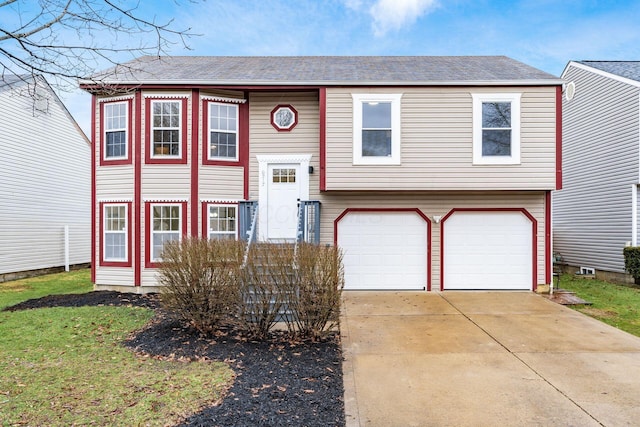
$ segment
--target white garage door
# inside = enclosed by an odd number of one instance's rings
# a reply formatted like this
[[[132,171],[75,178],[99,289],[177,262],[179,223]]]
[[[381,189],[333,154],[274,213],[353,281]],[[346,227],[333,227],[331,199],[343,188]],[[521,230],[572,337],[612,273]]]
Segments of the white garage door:
[[[521,212],[455,212],[442,223],[444,240],[443,257],[443,285],[444,289],[523,290],[531,290],[533,281],[532,272],[533,259],[532,254],[532,221]]]
[[[425,289],[427,282],[427,248],[428,230],[426,221],[415,212],[349,212],[339,220],[337,230],[338,244],[344,252],[345,289],[357,290],[414,289]]]

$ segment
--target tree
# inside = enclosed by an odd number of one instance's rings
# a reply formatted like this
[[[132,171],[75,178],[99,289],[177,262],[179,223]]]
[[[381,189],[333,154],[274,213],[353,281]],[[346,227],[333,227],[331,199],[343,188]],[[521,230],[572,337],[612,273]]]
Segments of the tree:
[[[77,87],[77,79],[89,76],[97,70],[116,65],[142,55],[166,55],[171,46],[177,44],[188,49],[186,41],[192,35],[189,29],[176,29],[172,19],[167,22],[157,22],[155,17],[147,17],[138,0],[0,0],[0,82],[10,82],[18,76],[24,76],[25,81],[32,81],[35,75],[44,75],[55,88],[64,90]],[[152,7],[163,7],[154,2]]]

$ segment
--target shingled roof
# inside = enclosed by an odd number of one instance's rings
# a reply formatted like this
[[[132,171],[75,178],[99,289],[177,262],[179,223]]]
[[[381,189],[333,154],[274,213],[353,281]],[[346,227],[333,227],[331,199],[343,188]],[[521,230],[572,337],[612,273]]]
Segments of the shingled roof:
[[[583,61],[577,61],[577,62],[591,67],[603,71],[633,80],[640,81],[640,61],[601,61],[585,60]]]
[[[157,57],[145,56],[89,77],[80,82],[84,88],[94,83],[127,85],[131,84],[194,85],[317,85],[325,86],[342,85],[483,85],[518,84],[556,85],[562,83],[559,78],[515,60],[504,56],[308,56],[262,57],[183,56]]]

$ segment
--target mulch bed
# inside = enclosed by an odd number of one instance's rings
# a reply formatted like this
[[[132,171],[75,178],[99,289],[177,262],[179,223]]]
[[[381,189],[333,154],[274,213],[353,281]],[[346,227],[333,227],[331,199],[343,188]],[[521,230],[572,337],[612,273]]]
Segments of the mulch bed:
[[[11,311],[58,306],[70,307],[107,305],[112,306],[140,306],[156,310],[157,316],[144,328],[123,344],[134,351],[156,356],[226,361],[236,373],[236,379],[221,404],[207,408],[185,420],[180,426],[345,426],[344,410],[342,374],[342,356],[338,335],[332,336],[320,343],[290,341],[285,336],[274,333],[269,341],[255,342],[246,340],[232,330],[223,330],[213,338],[205,337],[165,315],[160,308],[157,295],[150,294],[144,295],[122,293],[107,291],[95,291],[84,294],[56,295],[27,301],[5,309]]]

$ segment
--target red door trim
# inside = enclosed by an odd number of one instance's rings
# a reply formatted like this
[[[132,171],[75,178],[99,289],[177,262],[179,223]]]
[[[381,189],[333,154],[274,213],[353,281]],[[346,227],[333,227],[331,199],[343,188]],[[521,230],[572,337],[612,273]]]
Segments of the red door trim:
[[[338,246],[338,224],[340,220],[344,218],[347,214],[357,212],[377,212],[386,213],[409,212],[417,213],[427,224],[427,233],[426,237],[427,241],[427,257],[426,261],[427,269],[427,279],[426,290],[431,292],[431,242],[432,226],[431,221],[419,208],[346,208],[334,221],[334,246]]]
[[[457,212],[519,212],[526,216],[532,223],[532,290],[535,291],[537,287],[537,219],[524,208],[453,208],[445,215],[444,215],[441,221],[440,244],[440,291],[444,291],[444,260],[445,256],[444,251],[445,225],[446,220]]]

